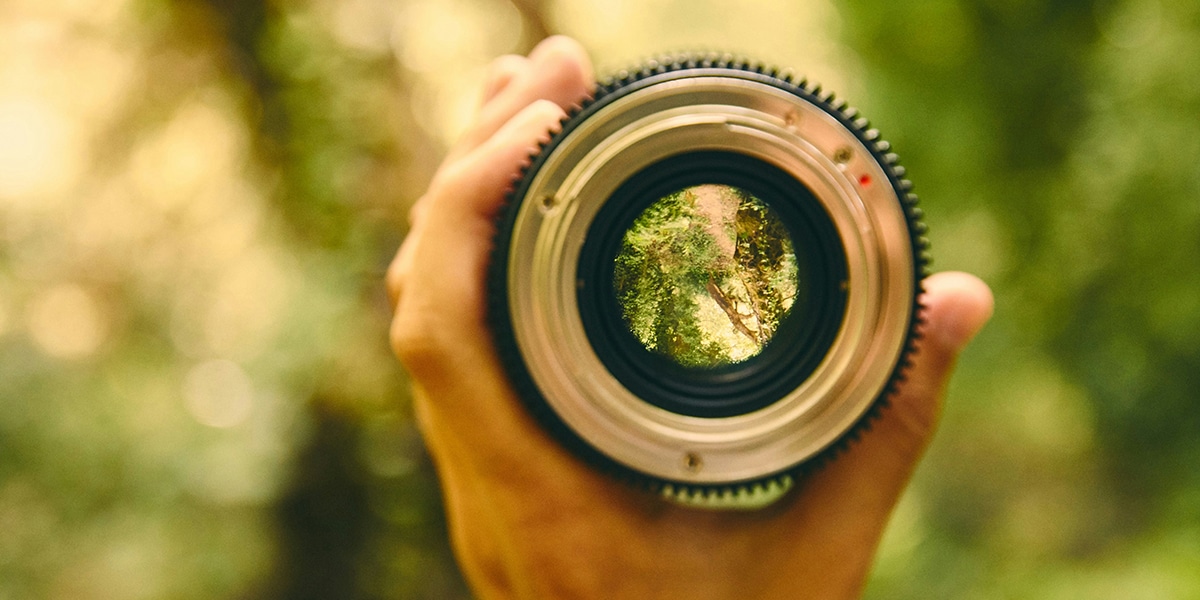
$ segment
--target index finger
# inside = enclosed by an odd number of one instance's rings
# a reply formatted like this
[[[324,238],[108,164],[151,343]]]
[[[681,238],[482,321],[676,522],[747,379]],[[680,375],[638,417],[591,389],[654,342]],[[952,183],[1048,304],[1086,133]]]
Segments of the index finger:
[[[595,85],[592,66],[586,52],[578,42],[564,36],[553,36],[539,43],[530,54],[527,63],[512,71],[511,76],[500,91],[494,94],[481,108],[474,121],[448,155],[447,164],[470,152],[492,136],[515,115],[536,100],[549,100],[566,110],[582,101]],[[511,65],[494,65],[494,67],[508,69]]]

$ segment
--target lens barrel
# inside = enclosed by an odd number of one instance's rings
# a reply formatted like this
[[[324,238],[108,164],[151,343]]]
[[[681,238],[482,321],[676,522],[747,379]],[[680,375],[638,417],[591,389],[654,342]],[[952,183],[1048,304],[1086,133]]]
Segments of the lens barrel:
[[[775,499],[803,472],[843,449],[887,402],[912,353],[927,246],[916,198],[889,148],[856,112],[814,86],[726,55],[665,57],[599,86],[593,98],[571,114],[522,174],[497,220],[497,234],[489,274],[489,318],[504,366],[527,407],[558,440],[593,466],[685,502],[713,506],[757,506]]]

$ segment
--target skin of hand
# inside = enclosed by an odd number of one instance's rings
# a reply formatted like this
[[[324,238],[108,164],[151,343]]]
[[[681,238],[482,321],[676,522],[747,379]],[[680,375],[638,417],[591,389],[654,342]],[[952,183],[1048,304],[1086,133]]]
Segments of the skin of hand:
[[[833,463],[802,480],[780,501],[759,511],[710,511],[680,506],[615,481],[581,463],[552,440],[523,409],[499,362],[485,318],[485,274],[494,231],[493,218],[521,165],[566,115],[563,109],[581,101],[594,85],[587,54],[572,40],[556,36],[539,44],[528,57],[504,56],[492,63],[476,119],[436,173],[426,194],[411,208],[411,229],[386,276],[395,311],[390,333],[393,348],[413,379],[415,413],[442,482],[452,544],[466,578],[480,599],[854,598],[860,595],[885,525],[935,429],[942,395],[958,353],[992,315],[993,298],[985,283],[964,273],[940,273],[925,280],[923,335],[907,378],[871,430]]]

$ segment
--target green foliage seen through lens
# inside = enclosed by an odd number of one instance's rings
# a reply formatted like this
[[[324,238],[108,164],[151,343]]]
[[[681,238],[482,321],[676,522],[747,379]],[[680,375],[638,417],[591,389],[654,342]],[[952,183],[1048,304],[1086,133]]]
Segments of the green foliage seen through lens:
[[[760,200],[733,186],[706,184],[687,188],[659,199],[639,215],[625,235],[615,265],[614,286],[625,320],[633,334],[647,349],[666,356],[686,367],[712,368],[746,360],[761,352],[791,308],[799,288],[797,262],[790,236],[777,215]]]

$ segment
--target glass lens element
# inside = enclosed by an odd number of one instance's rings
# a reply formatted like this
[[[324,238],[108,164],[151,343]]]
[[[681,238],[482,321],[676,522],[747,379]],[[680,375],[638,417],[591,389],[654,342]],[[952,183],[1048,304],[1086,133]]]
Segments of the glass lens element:
[[[742,362],[760,353],[791,309],[800,285],[793,241],[779,217],[763,202],[738,187],[706,183],[683,189],[657,200],[638,216],[624,236],[615,266],[614,286],[625,321],[633,335],[649,350],[665,356],[686,367],[712,368]]]

